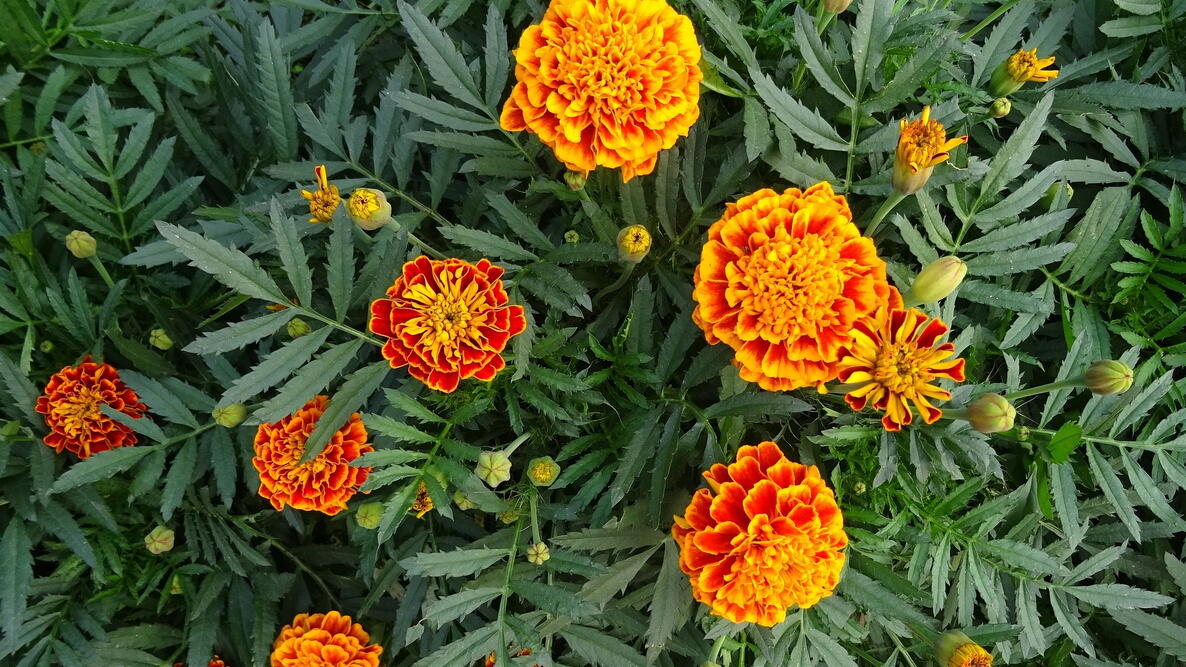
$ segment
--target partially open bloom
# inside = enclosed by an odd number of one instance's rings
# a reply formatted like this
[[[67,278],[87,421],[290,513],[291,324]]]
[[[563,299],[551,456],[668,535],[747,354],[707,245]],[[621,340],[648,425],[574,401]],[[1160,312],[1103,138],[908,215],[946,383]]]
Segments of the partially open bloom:
[[[1027,82],[1038,82],[1043,83],[1058,76],[1058,70],[1046,69],[1055,62],[1055,57],[1038,58],[1036,48],[1028,51],[1021,49],[1010,56],[1008,60],[1000,64],[993,72],[990,85],[991,94],[997,97],[1007,96],[1019,89]]]
[[[540,542],[529,545],[526,555],[526,559],[531,563],[537,565],[541,565],[550,558],[550,550],[546,543]]]
[[[533,132],[569,170],[586,175],[597,166],[622,169],[623,181],[652,172],[659,152],[674,145],[678,137],[685,136],[698,117],[701,52],[690,20],[670,7],[665,0],[552,0],[540,23],[524,30],[515,53],[517,82],[503,108],[500,123],[504,130]]]
[[[680,567],[689,577],[694,598],[710,607],[712,612],[735,623],[750,622],[770,627],[782,622],[791,606],[806,608],[831,595],[839,581],[847,539],[839,506],[815,466],[806,466],[788,460],[773,441],[754,446],[741,446],[734,464],[715,464],[704,475],[710,486],[696,491],[683,516],[675,518],[672,534],[680,549]]]
[[[527,475],[529,479],[534,485],[542,487],[547,487],[555,482],[561,470],[560,466],[549,456],[533,458],[528,464],[527,471]]]
[[[174,531],[164,526],[157,526],[145,536],[144,540],[145,548],[154,555],[158,555],[172,550],[175,543],[175,535]]]
[[[139,438],[132,429],[106,416],[100,409],[103,404],[134,419],[140,419],[148,407],[140,401],[138,395],[121,380],[116,369],[105,363],[96,363],[87,355],[78,366],[67,366],[51,377],[35,405],[35,411],[44,415],[45,422],[50,431],[43,439],[46,445],[54,448],[57,453],[67,450],[84,459],[95,453],[135,444]]]
[[[967,135],[948,139],[943,125],[930,119],[930,107],[925,105],[919,119],[909,122],[904,119],[900,122],[900,132],[892,174],[893,188],[902,194],[910,194],[922,188],[930,177],[934,167],[950,157],[950,151],[968,141]]]
[[[854,224],[845,197],[835,195],[829,183],[820,183],[803,192],[793,187],[780,194],[766,188],[727,205],[724,216],[710,227],[695,274],[693,320],[702,328],[709,343],[724,342],[736,351],[734,362],[742,378],[769,390],[788,390],[806,386],[820,387],[835,376],[835,364],[855,322],[873,313],[891,297],[884,262],[878,256],[872,240],[862,236]]]
[[[931,383],[941,376],[960,381],[965,380],[963,359],[949,359],[955,352],[954,344],[937,342],[948,332],[948,327],[939,319],[930,319],[918,310],[894,308],[878,327],[871,326],[869,321],[857,322],[852,332],[852,341],[845,349],[838,366],[838,380],[860,386],[846,394],[845,399],[852,409],[859,411],[869,405],[885,413],[881,421],[886,431],[897,431],[912,421],[911,403],[925,423],[932,424],[943,414],[940,409],[931,404],[931,400],[950,400],[950,393]]]
[[[371,231],[390,223],[392,219],[391,212],[392,208],[383,192],[369,188],[360,188],[352,192],[346,203],[347,213],[357,227],[367,231]]]
[[[492,488],[496,488],[500,484],[509,480],[512,466],[510,459],[503,451],[492,452],[483,450],[479,455],[474,471],[476,475]]]
[[[409,509],[410,512],[415,514],[418,519],[422,517],[433,509],[434,505],[426,483],[421,480],[418,484],[416,495]]]
[[[328,183],[327,173],[324,165],[317,165],[314,169],[318,187],[316,191],[301,190],[302,196],[308,200],[311,217],[309,223],[326,223],[331,221],[335,211],[341,202],[341,198],[338,187]]]
[[[648,230],[643,225],[630,225],[620,230],[616,240],[619,256],[623,261],[636,264],[646,257],[652,244],[652,237]]]
[[[383,649],[379,644],[370,644],[370,636],[359,623],[352,623],[352,618],[337,611],[331,611],[325,614],[298,614],[291,623],[283,628],[274,642],[270,660],[270,667],[379,667],[379,658]]]
[[[1124,393],[1132,386],[1134,379],[1133,371],[1128,365],[1120,361],[1112,360],[1101,360],[1093,363],[1084,374],[1084,383],[1093,393],[1101,395],[1108,395]]]
[[[255,455],[252,462],[260,477],[260,495],[268,500],[278,512],[287,505],[300,510],[319,511],[332,516],[346,508],[348,502],[369,475],[371,468],[350,466],[351,461],[374,449],[367,441],[368,435],[358,413],[354,413],[332,436],[322,451],[310,461],[301,463],[307,441],[328,404],[328,396],[320,395],[313,398],[295,413],[276,422],[260,424],[254,442]]]
[[[432,388],[446,393],[454,391],[462,379],[473,378],[489,382],[506,366],[501,354],[511,337],[524,332],[526,323],[522,306],[508,304],[509,299],[500,278],[504,271],[483,258],[476,265],[459,259],[433,260],[422,256],[403,265],[402,272],[383,297],[371,303],[370,331],[388,338],[381,351],[393,369],[407,366],[410,374]]]
[[[963,632],[955,631],[947,631],[936,641],[936,657],[941,667],[991,667],[993,659],[991,654],[973,641]]]

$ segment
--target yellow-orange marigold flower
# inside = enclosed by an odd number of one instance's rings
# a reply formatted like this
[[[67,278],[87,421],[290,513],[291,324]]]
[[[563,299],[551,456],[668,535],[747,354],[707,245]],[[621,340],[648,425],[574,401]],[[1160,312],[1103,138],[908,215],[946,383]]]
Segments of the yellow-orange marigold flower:
[[[780,194],[766,188],[729,204],[723,217],[710,227],[695,274],[693,320],[702,328],[709,343],[724,342],[736,351],[734,362],[743,378],[769,390],[787,390],[807,386],[821,387],[835,376],[835,364],[855,322],[875,312],[890,296],[885,263],[878,256],[873,242],[856,229],[845,197],[835,195],[830,185],[822,182],[804,191],[792,187]]]
[[[1055,69],[1046,69],[1056,61],[1054,56],[1039,59],[1036,48],[1028,51],[1020,49],[997,67],[992,74],[990,88],[994,96],[1002,97],[1017,91],[1027,82],[1036,82],[1043,83],[1058,77],[1059,71]]]
[[[680,549],[680,567],[689,577],[694,598],[710,607],[714,613],[736,623],[749,622],[771,627],[783,621],[791,606],[809,607],[832,594],[844,565],[847,540],[840,507],[815,466],[807,466],[788,460],[773,441],[741,447],[733,464],[715,464],[704,475],[712,490],[703,488],[696,491],[683,516],[675,518],[672,534]]]
[[[991,667],[993,660],[992,654],[971,640],[965,633],[955,630],[943,633],[936,642],[936,657],[941,667]]]
[[[117,369],[105,363],[95,363],[88,354],[77,367],[66,366],[51,377],[35,405],[35,411],[44,415],[45,424],[51,431],[42,439],[46,445],[54,448],[57,453],[67,450],[84,459],[95,453],[136,444],[138,438],[133,430],[103,414],[101,406],[106,405],[134,419],[139,419],[148,407],[139,400],[138,395],[121,380]]]
[[[511,131],[527,130],[537,135],[569,170],[586,175],[597,166],[621,168],[624,181],[653,171],[659,151],[672,147],[680,136],[685,136],[698,117],[701,51],[690,20],[670,7],[665,0],[552,0],[540,23],[524,30],[515,53],[517,82],[501,113],[501,128]]]
[[[318,190],[312,192],[301,189],[302,196],[309,201],[309,208],[311,216],[309,223],[326,223],[331,221],[335,211],[342,200],[337,185],[329,185],[325,165],[316,165],[314,169]]]
[[[511,337],[524,332],[526,323],[522,305],[508,305],[509,299],[501,280],[503,269],[482,258],[476,265],[459,259],[432,260],[423,256],[405,264],[401,274],[383,297],[372,302],[369,326],[372,332],[388,338],[381,351],[393,369],[408,366],[409,373],[430,387],[446,393],[454,391],[462,379],[473,378],[489,382],[506,366],[501,354]]]
[[[909,122],[904,119],[900,121],[900,131],[892,174],[892,186],[902,194],[910,194],[922,188],[929,178],[934,167],[950,157],[950,151],[967,142],[968,136],[955,137],[949,140],[943,125],[930,119],[930,107],[925,105],[919,119]]]
[[[325,614],[298,614],[291,623],[283,628],[274,642],[270,660],[271,667],[378,667],[383,647],[377,644],[370,644],[370,637],[361,624],[353,623],[351,617],[336,611],[331,611]]]
[[[952,342],[937,344],[949,329],[940,319],[930,319],[918,310],[894,308],[878,327],[867,321],[857,323],[852,333],[852,341],[844,351],[838,367],[838,380],[862,386],[846,394],[845,399],[852,409],[859,411],[871,404],[874,408],[885,412],[881,421],[886,431],[897,431],[912,421],[911,403],[926,424],[934,423],[943,413],[930,400],[949,401],[951,394],[931,383],[941,376],[962,382],[965,378],[963,359],[948,359],[956,352]]]
[[[287,505],[300,510],[320,511],[328,515],[334,515],[346,508],[348,502],[369,475],[371,468],[350,466],[351,462],[374,448],[367,442],[368,434],[358,413],[352,414],[345,424],[333,434],[323,450],[311,461],[300,463],[308,439],[328,404],[328,396],[318,395],[295,413],[272,423],[264,423],[259,426],[254,441],[254,455],[252,462],[260,477],[260,495],[269,500],[277,511]]]

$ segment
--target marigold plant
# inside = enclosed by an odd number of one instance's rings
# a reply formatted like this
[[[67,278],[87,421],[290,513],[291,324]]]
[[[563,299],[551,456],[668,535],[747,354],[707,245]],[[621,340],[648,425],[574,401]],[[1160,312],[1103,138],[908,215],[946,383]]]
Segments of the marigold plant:
[[[327,613],[299,614],[281,630],[274,642],[270,658],[271,667],[379,667],[379,659],[383,651],[382,645],[370,643],[370,637],[361,624],[352,622],[352,618],[337,611],[331,611]]]
[[[103,414],[101,406],[105,405],[134,419],[140,419],[147,408],[135,392],[120,379],[118,371],[108,363],[94,362],[88,354],[77,366],[64,367],[52,376],[35,404],[35,411],[43,415],[50,432],[43,437],[44,443],[59,453],[66,449],[84,460],[95,453],[137,444],[138,437],[132,429]]]

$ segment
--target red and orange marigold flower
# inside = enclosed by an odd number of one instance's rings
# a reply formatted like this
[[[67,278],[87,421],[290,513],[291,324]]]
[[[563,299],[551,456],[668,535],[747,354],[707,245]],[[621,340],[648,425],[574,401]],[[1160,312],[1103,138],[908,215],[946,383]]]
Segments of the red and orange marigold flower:
[[[672,147],[680,136],[685,136],[698,117],[701,53],[691,21],[671,8],[665,0],[552,0],[540,23],[526,28],[515,51],[517,81],[501,115],[501,128],[511,131],[526,130],[537,135],[570,170],[586,175],[597,166],[621,168],[624,181],[653,171],[659,151]]]
[[[772,441],[740,448],[735,463],[714,465],[704,475],[711,489],[698,489],[682,517],[676,517],[672,532],[680,550],[680,567],[689,577],[694,598],[710,607],[714,613],[736,623],[749,622],[771,627],[783,621],[791,606],[809,607],[833,593],[844,564],[847,541],[841,511],[817,468],[789,461]]]
[[[283,628],[274,642],[270,660],[271,667],[378,667],[383,647],[377,644],[370,644],[370,637],[361,624],[353,623],[351,617],[336,611],[331,611],[325,614],[298,614],[291,623]]]
[[[850,340],[849,332],[857,321],[872,314],[891,297],[884,261],[879,258],[872,241],[858,232],[844,196],[835,195],[829,183],[820,183],[804,191],[792,187],[780,194],[766,188],[727,205],[725,215],[710,227],[694,277],[694,321],[702,328],[709,343],[724,342],[735,350],[735,362],[742,378],[769,390],[788,390],[808,386],[820,388],[834,377],[840,351]]]
[[[387,339],[381,351],[393,369],[408,366],[409,374],[441,392],[453,392],[462,380],[470,377],[489,382],[506,366],[502,354],[510,338],[525,331],[526,322],[522,305],[511,305],[501,280],[503,269],[482,258],[476,265],[459,259],[432,260],[422,256],[403,266],[402,272],[383,297],[371,303],[370,331]]]
[[[852,333],[852,342],[846,347],[838,367],[838,379],[842,382],[860,386],[846,394],[845,401],[855,410],[860,411],[868,405],[885,413],[881,421],[887,431],[897,431],[912,422],[912,403],[925,423],[934,423],[943,413],[929,401],[950,399],[951,393],[931,383],[941,377],[963,382],[965,378],[963,359],[949,359],[956,350],[951,342],[939,344],[939,340],[948,332],[948,328],[940,319],[932,319],[915,309],[893,308],[878,324],[868,321],[857,323]]]
[[[320,511],[328,515],[334,515],[346,508],[348,501],[365,481],[371,470],[367,467],[353,467],[350,463],[374,448],[367,442],[368,434],[358,413],[352,414],[345,424],[333,434],[323,450],[313,460],[300,464],[308,438],[326,409],[328,396],[318,395],[293,414],[273,423],[263,423],[258,428],[254,443],[254,455],[252,462],[260,477],[260,495],[269,500],[276,510],[281,510],[287,505],[300,510]]]
[[[140,419],[148,407],[140,401],[138,395],[120,379],[118,371],[107,363],[94,362],[88,354],[78,366],[66,366],[51,377],[35,405],[36,412],[43,414],[45,422],[50,431],[43,439],[46,445],[54,448],[57,453],[67,450],[84,459],[95,453],[136,444],[138,438],[132,429],[106,416],[100,408],[105,405],[134,419]]]

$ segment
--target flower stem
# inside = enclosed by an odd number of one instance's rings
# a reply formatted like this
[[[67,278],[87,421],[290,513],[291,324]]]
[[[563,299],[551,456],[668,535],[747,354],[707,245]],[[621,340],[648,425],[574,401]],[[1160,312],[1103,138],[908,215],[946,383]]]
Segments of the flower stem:
[[[309,317],[315,319],[352,335],[362,340],[381,347],[384,343],[380,340],[363,332],[325,316],[311,309],[301,306],[289,306]]]
[[[1085,386],[1080,378],[1074,378],[1017,391],[1005,395],[1005,399],[1012,400],[1049,392],[1055,391],[1060,389]]]
[[[88,259],[104,281],[109,289],[114,289],[114,283],[111,277],[98,255],[91,255]]]
[[[1019,0],[1010,0],[996,9],[978,24],[960,37],[964,41],[968,41],[980,31],[989,25],[1019,2]]]
[[[906,196],[897,190],[894,190],[891,195],[887,198],[876,212],[865,230],[865,236],[872,237],[875,232],[881,223],[889,214]]]

